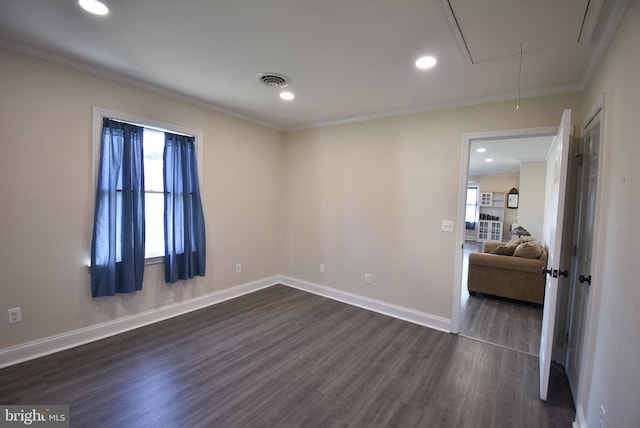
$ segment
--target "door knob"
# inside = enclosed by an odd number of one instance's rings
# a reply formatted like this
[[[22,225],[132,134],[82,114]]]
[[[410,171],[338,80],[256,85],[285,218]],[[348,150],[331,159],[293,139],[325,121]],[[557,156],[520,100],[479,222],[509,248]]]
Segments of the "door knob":
[[[568,270],[563,270],[565,271],[559,270],[558,273],[561,276],[563,276],[567,278],[569,275],[569,274]]]
[[[547,269],[544,267],[541,268],[541,273],[544,275],[550,274],[552,273],[552,269]]]
[[[590,275],[587,277],[581,274],[579,277],[579,281],[580,283],[584,283],[585,282],[589,284],[587,285],[591,285],[591,275]]]

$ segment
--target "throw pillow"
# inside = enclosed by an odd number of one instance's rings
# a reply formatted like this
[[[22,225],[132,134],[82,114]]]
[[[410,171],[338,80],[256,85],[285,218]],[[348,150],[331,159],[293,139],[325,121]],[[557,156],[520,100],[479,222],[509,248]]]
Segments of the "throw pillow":
[[[529,236],[524,236],[526,237],[522,237],[518,238],[518,237],[512,239],[506,244],[504,245],[508,246],[512,246],[516,247],[523,242],[536,241],[535,237]]]
[[[537,241],[526,241],[518,245],[513,254],[514,257],[519,257],[533,259],[539,259],[542,255],[544,250],[541,244]]]
[[[513,236],[521,237],[522,236],[531,236],[529,232],[524,228],[520,226],[516,226],[518,227],[513,228],[510,233]]]
[[[517,247],[518,246],[508,245],[504,245],[495,248],[489,253],[491,254],[495,254],[499,255],[512,256]]]

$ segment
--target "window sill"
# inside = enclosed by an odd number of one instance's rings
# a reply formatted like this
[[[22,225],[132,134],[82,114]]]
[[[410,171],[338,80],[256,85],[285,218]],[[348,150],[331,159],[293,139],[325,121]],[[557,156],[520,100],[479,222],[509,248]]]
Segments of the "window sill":
[[[159,256],[157,257],[146,258],[145,261],[145,266],[148,265],[163,264],[165,260],[164,261],[164,256]]]
[[[152,265],[163,264],[164,262],[164,256],[157,256],[159,257],[154,257],[146,258],[145,261],[145,266]],[[88,271],[92,270],[91,269],[91,265],[89,264],[87,265],[86,266]]]

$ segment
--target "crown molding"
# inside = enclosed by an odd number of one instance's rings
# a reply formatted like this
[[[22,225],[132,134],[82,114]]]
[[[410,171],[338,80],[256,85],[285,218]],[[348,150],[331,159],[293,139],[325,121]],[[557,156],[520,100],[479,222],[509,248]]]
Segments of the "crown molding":
[[[160,95],[166,96],[192,105],[214,111],[224,115],[282,132],[285,129],[281,126],[255,118],[251,116],[240,113],[226,107],[199,99],[156,85],[103,68],[80,61],[71,59],[42,50],[36,49],[20,44],[8,42],[4,40],[0,40],[0,47],[19,53],[55,63],[64,66],[138,88]]]
[[[344,125],[375,120],[404,116],[437,111],[467,107],[485,104],[516,100],[519,96],[514,92],[493,96],[488,96],[465,99],[448,103],[441,103],[406,109],[384,112],[338,120],[313,123],[290,127],[284,127],[283,132],[293,132],[327,127]],[[533,98],[537,97],[564,94],[584,91],[586,87],[582,82],[574,84],[552,87],[538,89],[522,93],[521,99]]]
[[[585,89],[591,81],[615,33],[627,7],[629,2],[628,0],[616,0],[604,26],[603,34],[595,46],[592,54],[583,75],[582,85]]]

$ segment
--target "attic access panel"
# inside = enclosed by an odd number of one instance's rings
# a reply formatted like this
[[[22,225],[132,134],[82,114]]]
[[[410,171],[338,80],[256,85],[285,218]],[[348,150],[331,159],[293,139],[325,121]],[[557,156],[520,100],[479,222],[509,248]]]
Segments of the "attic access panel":
[[[457,29],[459,42],[462,50],[466,52],[473,64],[491,61],[519,54],[521,42],[525,52],[543,51],[578,43],[590,37],[590,24],[600,8],[590,5],[590,0],[535,0],[489,0],[480,2],[473,0],[445,0],[452,20],[452,27]]]

